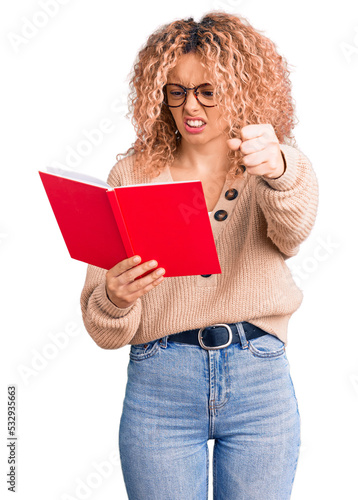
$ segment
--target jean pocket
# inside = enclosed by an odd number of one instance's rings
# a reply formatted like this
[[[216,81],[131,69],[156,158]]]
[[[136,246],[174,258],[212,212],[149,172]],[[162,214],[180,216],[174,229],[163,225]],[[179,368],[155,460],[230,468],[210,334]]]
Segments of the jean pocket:
[[[248,345],[249,349],[254,356],[265,358],[270,357],[277,357],[285,353],[285,345],[283,341],[273,334],[268,333],[260,337],[254,339],[248,340]]]
[[[140,361],[149,358],[153,356],[158,352],[159,348],[159,343],[160,339],[141,344],[131,345],[130,350],[130,359],[137,361]]]

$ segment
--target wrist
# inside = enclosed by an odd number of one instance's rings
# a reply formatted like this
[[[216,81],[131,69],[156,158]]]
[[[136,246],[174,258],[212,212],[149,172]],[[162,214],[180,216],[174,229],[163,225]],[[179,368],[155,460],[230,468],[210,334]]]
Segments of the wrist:
[[[107,287],[105,287],[106,296],[111,303],[119,309],[126,309],[130,307],[134,304],[135,301],[129,304],[125,304],[125,305],[120,302],[119,301],[115,296],[110,296],[110,294],[108,292]]]
[[[286,171],[287,167],[286,160],[282,151],[281,150],[281,154],[283,161],[283,169],[282,173],[278,176],[277,177],[273,177],[263,176],[265,178],[272,180],[276,180],[282,177]]]

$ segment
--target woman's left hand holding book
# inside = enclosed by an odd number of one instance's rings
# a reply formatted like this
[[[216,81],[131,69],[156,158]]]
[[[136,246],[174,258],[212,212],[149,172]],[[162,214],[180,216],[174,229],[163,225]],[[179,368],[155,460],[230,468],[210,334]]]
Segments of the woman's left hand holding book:
[[[158,264],[155,260],[149,261],[139,264],[140,260],[140,256],[136,256],[122,260],[106,272],[106,292],[110,301],[119,308],[126,308],[132,305],[138,298],[152,290],[164,280],[165,269],[161,268],[153,270]],[[153,271],[140,279],[135,279],[152,269]]]

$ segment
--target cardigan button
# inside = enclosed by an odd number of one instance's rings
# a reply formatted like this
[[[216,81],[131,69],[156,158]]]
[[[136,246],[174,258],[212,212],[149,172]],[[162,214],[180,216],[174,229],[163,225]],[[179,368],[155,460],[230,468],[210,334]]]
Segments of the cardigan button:
[[[218,210],[214,215],[215,220],[220,221],[224,221],[228,216],[228,215],[227,211],[223,210]]]
[[[211,276],[211,274],[206,274],[208,275],[201,275],[201,276],[206,278]]]
[[[238,195],[238,191],[234,188],[227,190],[225,194],[225,198],[228,200],[234,200]]]

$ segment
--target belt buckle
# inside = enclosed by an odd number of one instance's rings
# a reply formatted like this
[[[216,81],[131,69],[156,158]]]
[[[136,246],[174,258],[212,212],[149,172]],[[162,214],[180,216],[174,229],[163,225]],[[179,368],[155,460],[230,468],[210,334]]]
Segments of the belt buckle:
[[[210,350],[215,350],[224,348],[228,346],[232,343],[232,331],[230,327],[226,324],[213,324],[215,325],[211,325],[208,327],[204,327],[200,329],[199,328],[198,336],[198,340],[200,345],[203,349]],[[201,334],[206,328],[214,327],[216,326],[220,326],[225,327],[228,331],[229,337],[228,342],[222,345],[211,347],[206,346],[203,342]]]

